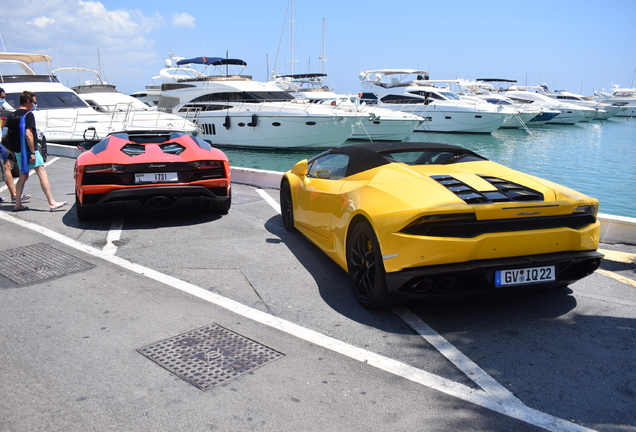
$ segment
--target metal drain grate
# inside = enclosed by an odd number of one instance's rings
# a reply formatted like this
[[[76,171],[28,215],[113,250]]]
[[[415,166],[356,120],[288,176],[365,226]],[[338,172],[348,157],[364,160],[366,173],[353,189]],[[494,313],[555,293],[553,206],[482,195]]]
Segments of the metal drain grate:
[[[32,245],[8,250],[4,251],[0,251],[0,274],[18,284],[23,284],[87,269],[94,267],[94,264],[87,262],[65,253],[46,244],[41,243]]]
[[[285,355],[218,325],[210,325],[137,350],[137,351],[186,381],[204,391],[222,383],[249,372]]]

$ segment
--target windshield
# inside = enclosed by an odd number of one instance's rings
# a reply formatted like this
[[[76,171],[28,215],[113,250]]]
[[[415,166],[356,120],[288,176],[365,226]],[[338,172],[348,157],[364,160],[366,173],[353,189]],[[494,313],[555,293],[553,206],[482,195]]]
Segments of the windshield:
[[[89,106],[73,92],[68,91],[68,92],[36,92],[38,109],[56,109],[79,108],[85,108]],[[19,99],[21,93],[7,93],[6,99],[9,104],[16,109],[20,106]]]

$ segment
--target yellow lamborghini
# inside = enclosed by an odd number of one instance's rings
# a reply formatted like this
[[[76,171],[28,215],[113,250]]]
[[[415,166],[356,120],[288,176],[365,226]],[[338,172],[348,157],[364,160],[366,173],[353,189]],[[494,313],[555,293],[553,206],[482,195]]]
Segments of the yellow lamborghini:
[[[283,176],[279,190],[283,225],[288,231],[298,230],[351,275],[356,299],[367,308],[385,308],[404,298],[447,298],[508,291],[562,287],[591,274],[598,268],[603,255],[597,252],[600,232],[597,200],[555,183],[502,166],[462,147],[433,143],[400,142],[350,145],[329,150],[309,160],[300,161]]]

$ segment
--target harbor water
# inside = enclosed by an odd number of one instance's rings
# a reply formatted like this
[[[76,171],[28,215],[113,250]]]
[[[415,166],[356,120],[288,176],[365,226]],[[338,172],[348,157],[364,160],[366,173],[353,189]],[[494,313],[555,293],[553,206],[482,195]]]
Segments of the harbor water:
[[[600,121],[581,122],[574,125],[548,125],[530,128],[530,132],[523,129],[501,129],[489,134],[459,134],[415,132],[408,137],[406,141],[444,143],[462,146],[474,151],[491,160],[521,171],[541,177],[580,191],[599,200],[601,213],[636,218],[636,118],[622,118]],[[322,150],[288,150],[223,148],[233,166],[278,171],[288,171],[297,161],[318,155]],[[364,141],[347,141],[345,145]]]

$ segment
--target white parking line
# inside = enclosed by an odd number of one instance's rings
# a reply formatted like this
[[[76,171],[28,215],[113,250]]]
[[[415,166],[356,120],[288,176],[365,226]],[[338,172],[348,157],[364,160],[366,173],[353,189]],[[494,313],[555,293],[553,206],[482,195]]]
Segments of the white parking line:
[[[265,190],[261,189],[256,189],[257,193],[280,214],[281,213],[281,209],[279,203],[274,200]]]
[[[465,401],[542,428],[556,432],[589,432],[593,430],[535,410],[522,405],[518,406],[501,400],[486,393],[395,360],[352,345],[291,322],[250,307],[192,284],[132,262],[79,242],[42,226],[23,220],[0,211],[0,218],[46,236],[65,245],[106,261],[216,305],[239,315],[327,349],[395,375]]]
[[[405,308],[396,308],[392,311],[408,324],[431,345],[487,393],[508,405],[516,407],[522,407],[522,402],[509,391],[495,380],[476,364],[466,356],[412,312]]]
[[[616,273],[609,271],[601,269],[597,269],[596,272],[605,276],[616,280],[622,283],[629,285],[636,288],[636,281],[633,280]]]
[[[123,226],[123,217],[119,216],[114,217],[109,231],[106,240],[106,244],[102,250],[102,251],[111,255],[115,254],[117,250],[117,246],[113,243],[120,240],[122,230]]]

